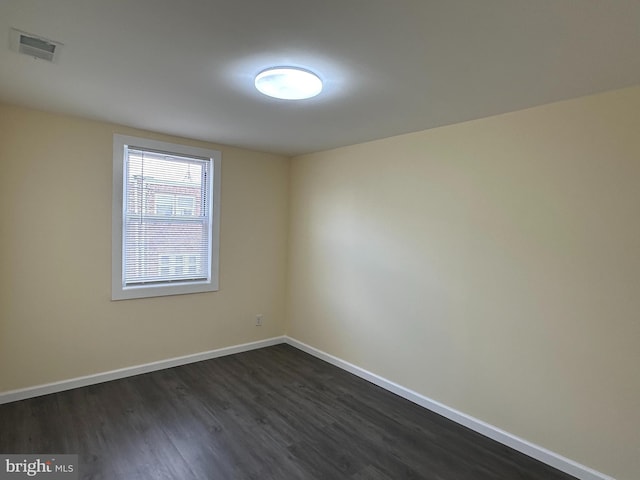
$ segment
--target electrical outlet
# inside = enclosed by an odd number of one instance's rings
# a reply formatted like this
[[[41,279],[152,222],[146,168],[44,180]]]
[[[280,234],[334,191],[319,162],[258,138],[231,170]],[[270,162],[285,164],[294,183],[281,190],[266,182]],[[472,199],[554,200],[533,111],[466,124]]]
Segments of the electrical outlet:
[[[263,314],[258,314],[257,316],[256,314],[256,318],[255,325],[258,326],[262,326],[263,322]]]

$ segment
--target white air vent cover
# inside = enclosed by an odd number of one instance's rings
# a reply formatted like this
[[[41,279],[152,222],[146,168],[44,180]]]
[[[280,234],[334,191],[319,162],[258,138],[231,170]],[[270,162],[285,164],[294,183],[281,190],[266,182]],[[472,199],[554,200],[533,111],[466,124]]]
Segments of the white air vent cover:
[[[12,28],[10,34],[10,46],[12,50],[36,58],[52,62],[56,61],[62,44],[58,42],[50,40],[40,36],[31,34]]]

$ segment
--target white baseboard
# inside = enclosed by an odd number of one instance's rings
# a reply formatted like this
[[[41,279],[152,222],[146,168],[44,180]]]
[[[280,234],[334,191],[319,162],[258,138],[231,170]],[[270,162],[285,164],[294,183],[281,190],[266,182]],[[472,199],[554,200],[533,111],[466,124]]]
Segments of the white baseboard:
[[[353,374],[485,436],[514,449],[581,480],[615,480],[615,479],[500,429],[494,426],[440,403],[348,362],[287,336],[280,336],[267,339],[159,361],[37,386],[4,392],[0,392],[0,404],[11,402],[132,376],[233,354],[285,343],[301,350]]]
[[[11,402],[95,384],[151,372],[224,356],[279,344],[285,342],[285,337],[275,337],[267,339],[203,352],[144,364],[76,378],[12,391],[0,392],[0,404]]]
[[[290,345],[338,367],[438,414],[509,447],[581,480],[616,480],[611,477],[576,462],[507,432],[489,424],[422,395],[366,370],[290,337],[285,337],[285,342]]]

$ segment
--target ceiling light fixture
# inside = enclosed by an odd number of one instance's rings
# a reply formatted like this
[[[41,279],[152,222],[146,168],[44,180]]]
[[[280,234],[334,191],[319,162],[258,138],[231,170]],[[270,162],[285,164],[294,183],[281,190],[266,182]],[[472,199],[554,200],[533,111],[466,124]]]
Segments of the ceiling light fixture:
[[[274,67],[265,70],[258,74],[255,79],[255,87],[262,93],[268,96],[280,99],[291,100],[296,100],[307,99],[316,96],[322,91],[323,85],[321,79],[315,74],[307,70],[294,67]]]

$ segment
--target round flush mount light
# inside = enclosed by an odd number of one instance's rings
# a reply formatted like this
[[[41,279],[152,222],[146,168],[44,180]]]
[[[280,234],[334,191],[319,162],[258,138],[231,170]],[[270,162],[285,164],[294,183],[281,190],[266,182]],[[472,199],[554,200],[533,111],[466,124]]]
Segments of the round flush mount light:
[[[321,79],[315,74],[307,70],[293,67],[275,67],[264,70],[255,77],[255,86],[258,91],[268,96],[280,99],[291,100],[298,100],[311,98],[319,94],[322,90],[323,85]]]

